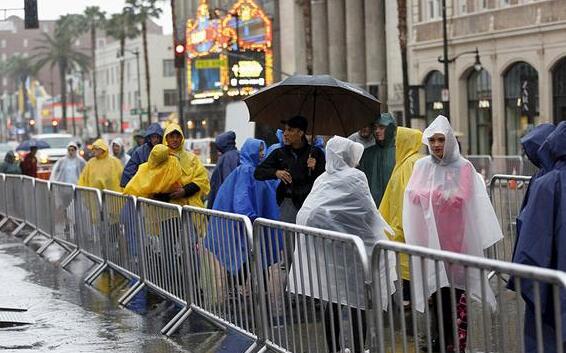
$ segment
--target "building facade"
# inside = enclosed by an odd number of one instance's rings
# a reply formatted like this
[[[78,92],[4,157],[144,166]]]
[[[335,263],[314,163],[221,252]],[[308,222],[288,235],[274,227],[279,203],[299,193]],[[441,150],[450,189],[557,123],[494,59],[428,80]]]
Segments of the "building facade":
[[[408,51],[410,84],[421,88],[419,119],[412,119],[419,126],[423,126],[440,113],[446,114],[450,117],[455,129],[463,133],[462,144],[463,153],[471,154],[512,155],[521,153],[519,140],[532,126],[544,122],[557,122],[566,120],[566,34],[566,3],[562,0],[446,0],[449,59],[456,58],[449,66],[449,95],[443,94],[444,82],[443,64],[437,59],[443,55],[442,0],[412,0],[408,9],[409,37]],[[481,70],[474,69],[476,47],[479,52]]]
[[[144,125],[148,122],[147,109],[147,95],[145,83],[146,79],[142,40],[141,36],[134,39],[126,41],[126,51],[123,59],[119,54],[119,42],[99,37],[96,53],[97,97],[100,121],[107,130],[120,131],[120,108],[123,111],[124,131],[130,131],[140,127],[140,110]],[[174,65],[172,36],[160,34],[158,30],[148,33],[148,53],[150,72],[152,116],[152,121],[165,120],[169,115],[177,110],[178,95],[176,88],[176,71]],[[120,107],[120,62],[124,60],[124,97],[123,106]],[[86,106],[92,107],[93,103],[92,86],[88,85],[87,89]],[[139,52],[139,78],[136,57],[135,52]],[[141,89],[141,100],[138,100],[138,85]]]

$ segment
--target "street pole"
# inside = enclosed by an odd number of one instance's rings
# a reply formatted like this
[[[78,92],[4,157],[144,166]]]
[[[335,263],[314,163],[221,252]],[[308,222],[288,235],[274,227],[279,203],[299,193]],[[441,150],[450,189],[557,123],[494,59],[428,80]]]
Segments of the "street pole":
[[[139,50],[137,50],[132,53],[136,56],[137,68],[138,88],[138,97],[137,102],[139,117],[139,128],[141,129],[143,126],[142,116],[141,99],[141,82],[140,69],[139,54],[140,54]],[[150,112],[147,113],[150,114]]]
[[[74,104],[73,84],[73,79],[71,78],[69,78],[70,91],[71,99],[71,113],[72,117],[71,118],[72,120],[73,136],[76,136],[76,125],[75,121]]]
[[[181,127],[183,134],[186,135],[186,128],[184,118],[184,109],[183,104],[184,90],[184,86],[183,73],[186,63],[181,67],[176,67],[177,85],[178,100],[177,104],[178,112],[178,121]],[[177,25],[176,14],[176,0],[171,0],[172,23],[173,29],[173,47],[176,53],[176,47],[178,43],[185,43],[185,40],[179,40]]]
[[[446,0],[442,0],[442,14],[443,36],[443,56],[444,78],[444,88],[448,93],[448,99],[445,103],[444,112],[449,121],[450,119],[450,103],[449,96],[450,98],[449,89],[449,70],[448,47],[448,40],[447,21],[447,17]]]

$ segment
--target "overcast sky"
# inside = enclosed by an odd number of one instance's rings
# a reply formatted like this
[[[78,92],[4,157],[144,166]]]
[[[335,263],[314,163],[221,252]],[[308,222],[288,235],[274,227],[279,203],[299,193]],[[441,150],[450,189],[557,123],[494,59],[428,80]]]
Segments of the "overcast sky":
[[[119,13],[125,4],[125,0],[38,0],[38,15],[40,20],[54,20],[62,15],[70,13],[82,13],[85,8],[89,6],[98,6],[108,14]],[[164,28],[165,35],[172,32],[170,0],[158,1],[159,6],[164,10],[160,19],[155,21]],[[11,8],[24,8],[24,0],[0,0],[0,9]],[[5,16],[4,11],[0,11],[0,21],[11,15],[17,15],[23,18],[24,14],[23,10],[19,11],[8,11]]]

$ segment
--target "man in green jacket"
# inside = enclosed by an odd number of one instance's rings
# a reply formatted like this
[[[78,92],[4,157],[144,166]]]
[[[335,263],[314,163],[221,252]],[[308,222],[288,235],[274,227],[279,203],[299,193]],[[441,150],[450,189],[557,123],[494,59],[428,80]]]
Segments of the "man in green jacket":
[[[371,193],[377,207],[379,208],[381,200],[384,194],[395,164],[395,150],[396,122],[394,117],[389,113],[382,113],[376,121],[376,125],[375,136],[376,144],[370,147],[365,150],[359,165],[359,169],[365,173],[369,183]]]

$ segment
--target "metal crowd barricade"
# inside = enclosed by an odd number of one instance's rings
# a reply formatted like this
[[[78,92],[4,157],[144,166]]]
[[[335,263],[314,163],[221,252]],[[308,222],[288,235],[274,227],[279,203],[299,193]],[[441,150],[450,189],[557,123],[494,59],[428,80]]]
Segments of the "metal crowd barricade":
[[[492,246],[487,252],[487,257],[505,261],[511,261],[517,236],[516,231],[516,221],[531,178],[528,176],[506,175],[494,175],[490,182],[490,188],[489,192],[491,201],[503,232],[504,237],[503,240]]]
[[[6,223],[8,219],[7,208],[7,197],[5,185],[5,174],[0,174],[0,214],[3,218],[0,222],[0,227],[1,227]]]
[[[213,171],[216,166],[216,164],[204,164],[204,166],[208,173],[209,179],[211,176]]]
[[[35,179],[33,192],[35,204],[32,206],[35,211],[36,221],[36,228],[32,233],[28,235],[24,241],[25,244],[32,240],[35,235],[40,234],[47,237],[51,240],[53,232],[53,221],[50,195],[49,182],[41,179]]]
[[[24,208],[25,220],[26,223],[35,228],[37,227],[37,215],[35,195],[35,179],[31,177],[26,176],[22,176],[22,195]]]
[[[191,301],[192,309],[199,312],[222,326],[228,326],[256,340],[256,303],[252,293],[252,261],[251,257],[252,237],[252,226],[250,220],[245,216],[216,211],[186,206],[182,209],[184,224],[189,241],[189,257],[191,272]]]
[[[492,160],[491,156],[487,155],[470,155],[466,157],[473,165],[477,172],[481,174],[486,182],[490,179],[492,175],[491,172]]]
[[[76,215],[77,225],[77,239],[78,251],[86,256],[93,261],[100,265],[92,271],[90,275],[86,276],[85,282],[90,284],[106,268],[107,264],[105,261],[104,244],[106,238],[104,232],[104,226],[102,212],[102,199],[100,190],[93,188],[76,186],[74,196],[74,211]],[[79,253],[75,252],[70,259],[71,259]]]
[[[366,334],[371,330],[366,327],[369,305],[366,283],[369,279],[369,265],[362,239],[355,236],[257,218],[254,223],[254,270],[253,277],[260,310],[260,316],[258,333],[259,341],[265,344],[269,349],[281,352],[344,352],[348,348],[353,352],[364,352],[366,344]]]
[[[22,177],[19,175],[5,175],[6,204],[6,210],[8,217],[19,224],[24,222],[25,216],[24,206],[22,194]]]
[[[67,250],[72,251],[76,249],[78,244],[75,226],[80,224],[75,216],[75,210],[74,185],[60,182],[50,182],[50,203],[53,226],[52,229],[52,239]],[[42,253],[45,249],[41,249]]]
[[[454,352],[507,352],[544,351],[563,352],[564,337],[562,333],[566,316],[563,305],[566,301],[566,274],[562,272],[504,262],[381,240],[374,249],[372,257],[373,295],[375,302],[372,320],[376,326],[375,335],[371,337],[375,352],[413,352],[422,350],[448,352],[450,343]],[[408,281],[397,282],[397,291],[388,300],[387,310],[378,310],[382,304],[380,276],[401,275],[400,265],[393,268],[384,265],[381,259],[392,254],[399,260],[401,256],[407,256],[409,260],[410,276]],[[454,279],[458,277],[464,280],[465,286],[456,288]],[[424,310],[416,311],[419,301],[424,304]],[[487,276],[489,272],[496,273],[495,277],[488,281]],[[508,286],[501,278],[513,278]],[[410,293],[409,300],[403,298],[403,292]],[[418,273],[422,277],[422,282],[414,278]],[[527,341],[535,347],[524,347]],[[530,339],[525,342],[525,335]]]
[[[513,156],[498,156],[496,155],[492,157],[492,165],[491,169],[492,175],[499,174],[514,175],[518,175],[522,172],[523,168],[523,158],[517,155]]]
[[[139,234],[137,230],[136,205],[136,201],[134,197],[111,191],[105,190],[102,194],[102,204],[103,216],[105,227],[105,249],[106,259],[110,267],[128,277],[139,279],[141,274],[141,259]]]
[[[138,198],[137,203],[137,216],[139,237],[143,259],[142,264],[142,276],[145,284],[163,296],[183,306],[182,313],[173,319],[161,332],[166,332],[172,323],[188,311],[186,298],[188,298],[189,273],[191,272],[187,259],[187,251],[188,243],[182,227],[182,209],[179,205],[168,204],[148,199]]]
[[[520,174],[522,175],[529,176],[533,176],[538,172],[539,168],[530,161],[527,156],[523,156],[523,168]]]

